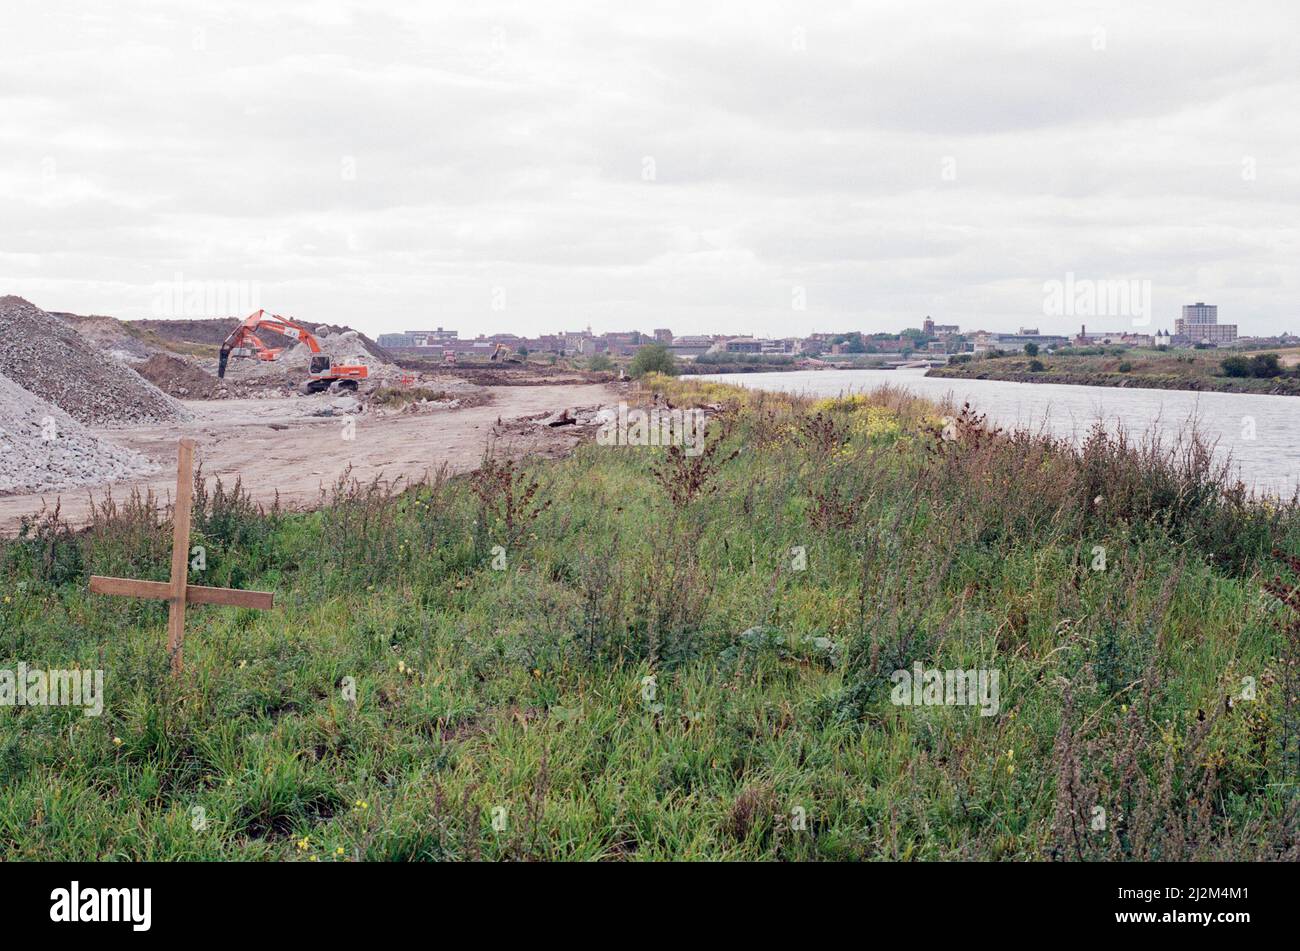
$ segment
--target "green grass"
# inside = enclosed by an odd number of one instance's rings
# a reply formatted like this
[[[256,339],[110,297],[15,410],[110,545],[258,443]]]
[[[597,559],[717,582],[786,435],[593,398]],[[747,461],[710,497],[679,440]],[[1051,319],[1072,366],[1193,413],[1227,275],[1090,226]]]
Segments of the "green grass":
[[[180,355],[209,359],[217,359],[221,345],[216,343],[210,344],[177,340],[161,335],[156,330],[142,328],[132,321],[122,321],[121,325],[128,334],[140,340],[152,348]]]
[[[0,856],[16,859],[246,859],[323,861],[409,859],[977,859],[1274,857],[1294,852],[1294,721],[1283,690],[1296,654],[1292,615],[1260,586],[1282,569],[1271,549],[1299,550],[1294,508],[1256,503],[1226,484],[1205,455],[1171,456],[1097,435],[1081,452],[1028,436],[991,435],[969,413],[945,424],[936,409],[894,393],[819,403],[658,378],[650,386],[675,404],[726,402],[704,456],[588,444],[563,461],[507,465],[389,495],[382,487],[339,483],[327,508],[312,513],[260,512],[236,489],[199,482],[194,538],[208,561],[192,582],[276,590],[273,612],[197,607],[189,612],[183,681],[167,676],[165,604],[88,595],[88,573],[165,578],[170,536],[150,499],[111,506],[80,534],[47,517],[0,549],[0,666],[104,668],[107,698],[101,718],[64,708],[0,708]],[[1002,712],[990,718],[964,707],[904,707],[890,703],[890,672],[912,665],[998,669]],[[1224,706],[1254,676],[1258,699]],[[1103,832],[1086,825],[1098,803],[1111,820]],[[1106,547],[1106,570],[1093,570],[1095,546]]]

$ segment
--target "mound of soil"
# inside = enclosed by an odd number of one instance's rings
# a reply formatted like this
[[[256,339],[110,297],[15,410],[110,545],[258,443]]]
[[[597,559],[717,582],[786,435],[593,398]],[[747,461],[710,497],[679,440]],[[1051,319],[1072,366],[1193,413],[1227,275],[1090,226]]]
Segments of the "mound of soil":
[[[136,370],[144,378],[172,396],[183,399],[214,399],[225,388],[219,379],[187,360],[166,354],[157,353],[136,366]]]
[[[17,296],[0,297],[0,371],[28,392],[60,408],[76,420],[89,425],[109,425],[174,422],[191,418],[183,406],[122,362],[99,349],[64,320],[46,312]]]

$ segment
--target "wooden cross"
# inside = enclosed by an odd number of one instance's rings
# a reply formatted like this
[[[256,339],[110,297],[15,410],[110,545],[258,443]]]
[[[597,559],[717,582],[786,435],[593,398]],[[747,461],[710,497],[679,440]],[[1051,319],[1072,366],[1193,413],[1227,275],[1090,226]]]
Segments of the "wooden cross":
[[[182,661],[186,604],[215,604],[265,610],[273,608],[274,593],[214,587],[188,585],[187,578],[192,505],[194,440],[186,438],[179,441],[177,485],[173,513],[173,545],[170,583],[100,576],[90,576],[89,589],[91,593],[144,598],[163,599],[169,601],[168,650],[173,675],[179,676],[183,668]]]

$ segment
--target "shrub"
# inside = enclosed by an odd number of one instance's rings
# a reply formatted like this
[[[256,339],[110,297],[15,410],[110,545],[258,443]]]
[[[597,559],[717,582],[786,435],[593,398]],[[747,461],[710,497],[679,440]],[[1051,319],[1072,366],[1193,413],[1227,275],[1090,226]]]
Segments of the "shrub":
[[[371,397],[371,405],[398,407],[423,400],[436,401],[448,400],[452,398],[448,392],[421,386],[405,386],[391,387],[385,386],[376,390]]]
[[[612,360],[606,354],[597,354],[588,359],[588,369],[594,371],[609,371],[613,369],[614,365]]]
[[[1282,374],[1278,354],[1270,353],[1256,355],[1250,359],[1250,370],[1252,375],[1258,378],[1273,378]]]
[[[1025,354],[1031,357],[1036,357],[1039,353],[1039,349],[1038,344],[1031,342],[1025,344],[1024,350]]]
[[[34,577],[51,586],[58,586],[79,578],[84,570],[82,549],[70,525],[62,518],[57,500],[52,510],[45,508],[36,516],[22,518],[18,542],[9,549],[16,562]]]
[[[1231,377],[1246,377],[1250,376],[1252,371],[1251,362],[1247,358],[1240,356],[1232,356],[1222,360],[1221,365],[1224,375]]]
[[[1128,361],[1123,361],[1118,366],[1118,372],[1123,373],[1130,373],[1133,369],[1133,364]]]
[[[653,469],[654,477],[676,508],[681,509],[699,497],[716,491],[718,476],[723,467],[739,454],[738,448],[726,453],[721,446],[729,434],[729,426],[724,419],[714,426],[722,431],[713,439],[706,442],[703,453],[693,456],[687,455],[679,445],[673,445],[668,448],[665,459]]]
[[[482,526],[501,526],[504,531],[503,539],[508,547],[512,546],[526,528],[551,504],[550,500],[533,501],[541,486],[538,480],[529,476],[513,459],[502,461],[486,455],[480,467],[471,477],[471,486],[480,503]]]
[[[650,372],[657,372],[672,376],[677,374],[676,358],[663,344],[651,344],[638,349],[629,367],[629,374],[634,378],[638,378]]]
[[[1036,373],[1046,371],[1046,366],[1041,360],[1034,359],[1029,362],[1028,367],[1029,371]]]

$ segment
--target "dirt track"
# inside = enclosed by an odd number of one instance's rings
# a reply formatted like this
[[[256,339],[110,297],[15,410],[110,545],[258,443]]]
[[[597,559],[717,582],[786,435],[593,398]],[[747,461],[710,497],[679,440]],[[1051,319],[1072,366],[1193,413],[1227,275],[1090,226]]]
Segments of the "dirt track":
[[[152,489],[161,500],[169,501],[174,491],[176,443],[182,435],[198,441],[197,459],[207,477],[220,476],[229,485],[237,475],[256,500],[270,503],[278,492],[283,505],[309,506],[351,466],[355,479],[418,479],[445,463],[452,472],[468,471],[478,464],[488,443],[495,440],[501,449],[517,454],[557,449],[555,434],[541,429],[530,435],[493,435],[497,422],[568,407],[618,402],[619,392],[602,384],[491,387],[492,400],[485,405],[413,414],[356,416],[354,438],[345,439],[344,418],[306,417],[303,411],[329,403],[329,398],[292,398],[186,402],[195,417],[192,422],[123,429],[95,429],[103,437],[141,452],[163,467],[154,477],[111,485],[115,499],[126,497],[133,488]],[[76,525],[88,516],[90,496],[100,500],[110,486],[106,485],[0,497],[0,533],[14,534],[23,515],[34,514],[60,497],[63,516]]]

